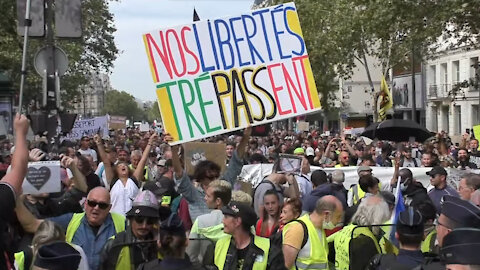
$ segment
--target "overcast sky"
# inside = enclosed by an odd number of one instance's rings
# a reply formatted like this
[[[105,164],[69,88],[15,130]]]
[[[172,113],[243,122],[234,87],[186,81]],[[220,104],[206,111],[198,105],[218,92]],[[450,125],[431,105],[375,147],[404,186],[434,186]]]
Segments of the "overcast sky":
[[[190,23],[192,22],[194,6],[201,20],[223,17],[241,14],[249,11],[254,1],[252,0],[122,0],[118,2],[110,2],[110,8],[114,15],[117,31],[115,35],[115,40],[118,48],[121,52],[114,64],[113,74],[110,76],[112,85],[114,89],[122,91],[127,91],[137,98],[147,101],[152,100],[156,100],[155,90],[155,86],[152,79],[142,38],[142,34],[158,29]]]

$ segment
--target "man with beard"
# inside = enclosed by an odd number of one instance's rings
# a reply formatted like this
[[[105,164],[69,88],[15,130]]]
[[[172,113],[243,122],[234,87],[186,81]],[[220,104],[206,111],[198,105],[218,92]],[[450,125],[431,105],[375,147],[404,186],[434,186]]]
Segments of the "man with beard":
[[[466,169],[477,169],[477,165],[476,164],[471,162],[470,159],[470,157],[467,149],[465,148],[460,148],[457,153],[457,162],[456,167],[459,169],[465,170]]]
[[[155,238],[158,232],[154,225],[158,223],[159,217],[159,207],[155,195],[149,191],[143,191],[136,196],[132,209],[126,215],[130,224],[126,230],[109,239],[102,250],[101,259],[101,269],[107,270],[112,269],[135,269],[141,264],[159,258]]]

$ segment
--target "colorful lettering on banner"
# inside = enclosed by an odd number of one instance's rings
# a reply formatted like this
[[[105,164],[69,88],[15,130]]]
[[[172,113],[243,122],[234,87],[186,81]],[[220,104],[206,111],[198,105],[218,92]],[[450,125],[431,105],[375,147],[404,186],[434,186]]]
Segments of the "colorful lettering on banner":
[[[314,112],[321,108],[315,83],[295,6],[292,2],[255,11],[235,17],[196,22],[192,24],[155,31],[143,35],[144,42],[154,83],[165,130],[172,135],[176,144],[224,133],[243,128]]]

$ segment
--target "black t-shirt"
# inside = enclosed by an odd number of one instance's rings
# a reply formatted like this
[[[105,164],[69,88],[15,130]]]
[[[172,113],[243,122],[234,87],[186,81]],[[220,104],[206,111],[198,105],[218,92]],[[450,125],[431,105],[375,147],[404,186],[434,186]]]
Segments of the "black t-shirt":
[[[12,251],[7,248],[11,246],[12,233],[10,229],[10,223],[14,215],[15,200],[15,196],[14,192],[10,186],[4,183],[0,183],[0,238],[1,236],[0,245],[0,270],[7,269],[7,262],[5,257],[7,256],[11,265],[13,262],[13,255]]]
[[[238,249],[237,252],[237,269],[240,270],[243,268],[244,263],[247,253],[249,245],[243,249]]]

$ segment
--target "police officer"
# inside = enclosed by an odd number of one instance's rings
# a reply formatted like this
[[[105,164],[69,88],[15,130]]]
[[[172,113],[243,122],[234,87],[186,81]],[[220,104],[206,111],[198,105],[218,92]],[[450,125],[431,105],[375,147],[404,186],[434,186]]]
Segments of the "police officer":
[[[252,269],[284,269],[284,264],[283,257],[280,250],[276,247],[270,244],[270,240],[266,238],[260,237],[252,234],[250,228],[257,222],[257,217],[252,207],[248,204],[236,202],[232,202],[228,205],[223,207],[222,211],[224,215],[223,221],[224,227],[224,232],[229,234],[217,241],[215,247],[214,264],[221,270]]]
[[[443,197],[443,201],[441,209],[441,213],[436,223],[437,238],[438,244],[437,249],[443,247],[444,238],[455,229],[464,228],[480,228],[480,208],[467,201],[457,197],[448,195]],[[415,269],[444,269],[444,266],[439,257],[437,256],[429,259],[424,263]]]
[[[469,270],[480,269],[480,258],[479,254],[480,244],[480,228],[462,228],[460,229],[456,229],[452,231],[444,238],[443,245],[440,252],[440,258],[446,264],[446,269],[453,270]]]
[[[371,270],[375,269],[379,270],[388,269],[394,270],[411,269],[423,263],[424,257],[420,249],[420,245],[422,241],[424,233],[424,221],[420,212],[412,207],[410,207],[399,214],[399,216],[396,227],[395,238],[399,241],[400,249],[398,255],[396,256],[392,254],[378,254],[372,259],[367,269]]]
[[[143,191],[138,194],[133,203],[132,209],[126,214],[129,221],[129,224],[126,230],[111,238],[105,245],[102,251],[101,258],[101,269],[108,270],[120,270],[135,269],[141,264],[160,257],[157,248],[156,241],[153,239],[158,235],[159,206],[155,195],[150,191]]]

